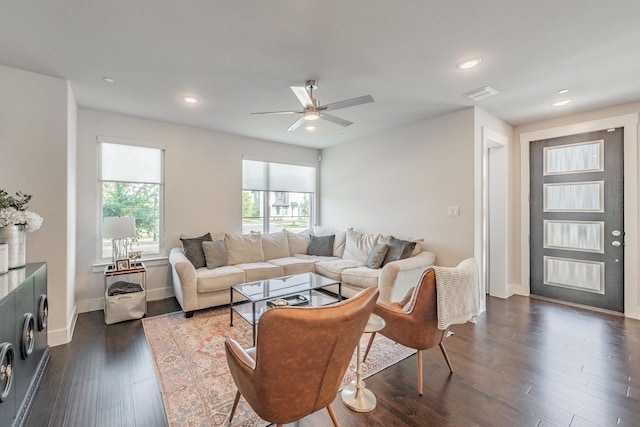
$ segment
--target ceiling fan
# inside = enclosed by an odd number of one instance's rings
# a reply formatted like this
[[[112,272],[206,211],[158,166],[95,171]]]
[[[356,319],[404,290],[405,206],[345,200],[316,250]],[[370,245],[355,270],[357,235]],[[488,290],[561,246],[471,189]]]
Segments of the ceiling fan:
[[[305,87],[300,87],[292,86],[291,89],[303,106],[303,111],[284,111],[256,112],[250,114],[303,114],[286,131],[293,131],[307,121],[313,121],[320,118],[345,127],[350,126],[353,122],[325,113],[327,111],[354,106],[371,102],[374,102],[373,96],[369,95],[349,99],[321,106],[316,98],[313,97],[313,92],[318,86],[316,80],[307,80]]]

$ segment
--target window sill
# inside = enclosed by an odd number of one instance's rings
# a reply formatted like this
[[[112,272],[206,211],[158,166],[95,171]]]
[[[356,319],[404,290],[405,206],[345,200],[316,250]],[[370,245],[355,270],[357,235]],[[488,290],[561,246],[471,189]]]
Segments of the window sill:
[[[152,267],[159,266],[163,266],[168,264],[168,256],[157,256],[155,257],[143,258],[141,259],[144,263],[147,268]],[[100,273],[104,272],[104,268],[112,262],[109,261],[102,261],[96,263],[92,265],[92,273]]]

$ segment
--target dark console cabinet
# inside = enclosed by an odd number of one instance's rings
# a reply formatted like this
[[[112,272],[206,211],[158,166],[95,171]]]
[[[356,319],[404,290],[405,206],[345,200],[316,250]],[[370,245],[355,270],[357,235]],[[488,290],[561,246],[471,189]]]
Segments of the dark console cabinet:
[[[48,301],[47,296],[47,265],[43,263],[33,263],[19,269],[12,269],[8,273],[0,275],[0,358],[0,426],[23,426],[32,400],[49,358],[49,349],[47,342]]]

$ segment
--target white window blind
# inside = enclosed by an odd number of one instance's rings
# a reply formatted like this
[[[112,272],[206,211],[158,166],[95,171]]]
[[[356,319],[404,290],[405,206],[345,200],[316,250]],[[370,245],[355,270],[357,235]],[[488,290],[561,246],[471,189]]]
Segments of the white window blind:
[[[314,167],[275,163],[247,160],[243,160],[243,189],[253,191],[275,191],[288,192],[315,193],[316,185],[316,170]]]
[[[101,180],[106,181],[143,183],[151,183],[160,184],[163,182],[162,171],[162,149],[101,142]]]

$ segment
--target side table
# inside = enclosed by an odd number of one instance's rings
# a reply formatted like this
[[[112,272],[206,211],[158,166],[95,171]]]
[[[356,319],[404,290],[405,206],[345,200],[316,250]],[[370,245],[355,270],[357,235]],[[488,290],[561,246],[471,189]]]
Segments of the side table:
[[[369,412],[376,408],[376,397],[370,390],[366,389],[362,376],[361,346],[359,341],[357,346],[356,375],[356,380],[342,389],[341,396],[343,403],[349,408],[357,412]],[[376,314],[372,314],[364,330],[364,333],[371,333],[380,331],[385,327],[386,323],[384,319]]]
[[[105,306],[104,310],[106,319],[107,312],[106,295],[108,287],[108,278],[116,276],[131,274],[137,274],[141,275],[141,279],[140,284],[142,288],[144,293],[145,305],[144,314],[147,315],[147,306],[146,283],[146,268],[143,262],[138,261],[129,268],[117,270],[112,264],[106,266],[104,270],[104,289],[103,294],[105,297]]]

